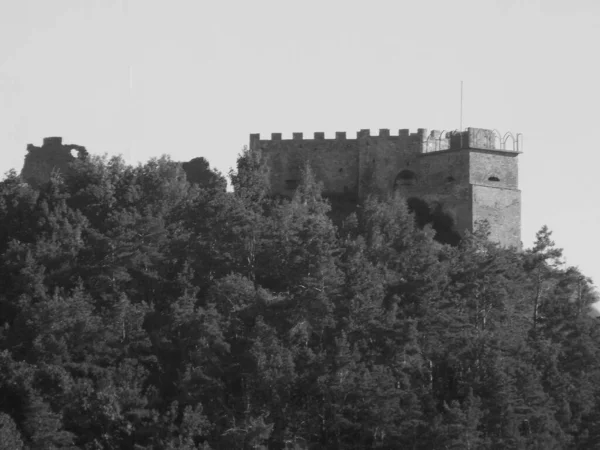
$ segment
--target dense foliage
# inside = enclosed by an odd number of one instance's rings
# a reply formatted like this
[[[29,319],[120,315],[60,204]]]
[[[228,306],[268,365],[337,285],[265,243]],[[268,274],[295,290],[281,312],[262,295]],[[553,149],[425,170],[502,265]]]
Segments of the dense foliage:
[[[331,223],[330,208],[308,168],[294,197],[288,201],[268,198],[267,178],[256,153],[242,152],[236,172],[230,174],[235,192],[226,192],[224,179],[215,173],[207,177],[200,172],[190,185],[181,166],[164,157],[133,168],[118,158],[91,157],[77,161],[65,179],[55,173],[48,184],[35,190],[10,172],[0,184],[0,449],[428,449],[591,449],[600,447],[600,328],[588,313],[589,305],[597,300],[589,280],[574,268],[565,267],[546,227],[539,231],[534,247],[522,252],[503,249],[488,241],[485,223],[455,246],[439,244],[432,226],[417,224],[402,197],[370,198],[339,227]]]

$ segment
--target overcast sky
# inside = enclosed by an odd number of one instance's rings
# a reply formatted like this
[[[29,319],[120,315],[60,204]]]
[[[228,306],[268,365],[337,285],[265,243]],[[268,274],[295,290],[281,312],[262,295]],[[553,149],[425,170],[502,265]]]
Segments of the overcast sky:
[[[285,139],[295,132],[324,131],[329,138],[337,131],[347,131],[350,138],[361,128],[390,128],[393,135],[399,128],[457,129],[460,124],[460,80],[464,81],[464,127],[492,128],[524,134],[524,154],[520,156],[523,242],[530,246],[538,229],[547,223],[571,265],[577,265],[600,285],[599,193],[600,115],[600,4],[597,0],[333,1],[71,0],[1,0],[0,5],[0,174],[22,167],[27,143],[40,145],[44,136],[63,136],[65,142],[86,146],[93,153],[121,154],[132,164],[166,153],[180,162],[201,155],[222,172],[227,172],[252,133],[282,132]]]

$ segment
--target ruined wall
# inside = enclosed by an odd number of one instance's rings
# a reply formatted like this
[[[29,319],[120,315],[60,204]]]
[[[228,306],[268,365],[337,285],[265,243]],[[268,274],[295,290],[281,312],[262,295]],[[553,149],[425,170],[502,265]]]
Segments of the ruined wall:
[[[261,140],[259,135],[251,135],[250,149],[260,149],[268,166],[272,193],[283,195],[292,195],[301,178],[301,173],[307,161],[310,165],[317,180],[323,183],[323,192],[327,195],[344,194],[344,193],[356,195],[358,191],[358,155],[357,140],[346,140],[346,133],[336,133],[336,139],[324,139],[324,133],[315,133],[313,139],[304,139],[302,133],[294,133],[293,139],[281,139],[281,134],[275,132],[269,140]]]
[[[61,137],[48,137],[44,138],[42,147],[37,147],[31,144],[27,145],[27,153],[21,175],[24,180],[30,184],[36,186],[49,181],[52,171],[56,170],[62,173],[66,173],[70,163],[76,159],[71,152],[75,150],[79,157],[83,157],[87,155],[87,151],[84,147],[76,145],[63,145]]]

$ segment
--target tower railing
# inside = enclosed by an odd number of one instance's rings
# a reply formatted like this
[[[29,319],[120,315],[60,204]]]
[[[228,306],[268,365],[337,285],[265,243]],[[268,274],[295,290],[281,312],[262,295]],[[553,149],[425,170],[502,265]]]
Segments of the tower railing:
[[[489,130],[469,128],[464,131],[457,130],[443,131],[433,130],[423,142],[423,153],[427,153],[439,151],[455,149],[472,148],[504,151],[509,152],[522,153],[523,149],[523,137],[522,133],[513,134],[511,131],[502,134],[496,129]]]

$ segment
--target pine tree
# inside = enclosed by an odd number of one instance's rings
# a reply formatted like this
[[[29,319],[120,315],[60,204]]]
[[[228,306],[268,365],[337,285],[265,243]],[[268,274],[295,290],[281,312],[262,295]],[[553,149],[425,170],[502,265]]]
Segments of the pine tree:
[[[553,269],[557,268],[562,263],[560,259],[562,256],[562,249],[556,248],[554,242],[551,238],[552,233],[545,225],[536,233],[536,240],[532,249],[527,252],[527,257],[525,263],[525,270],[532,275],[533,289],[533,304],[532,329],[535,334],[538,325],[540,308],[548,285],[552,282],[553,274]]]

